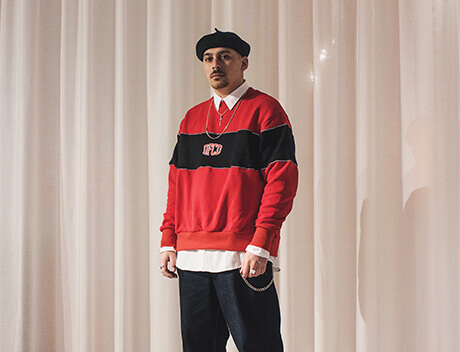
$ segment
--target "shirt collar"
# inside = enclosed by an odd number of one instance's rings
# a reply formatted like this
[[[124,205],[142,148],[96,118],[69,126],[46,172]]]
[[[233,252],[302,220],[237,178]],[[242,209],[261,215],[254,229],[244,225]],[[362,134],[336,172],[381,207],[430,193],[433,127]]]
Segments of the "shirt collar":
[[[246,80],[241,85],[223,99],[214,92],[213,97],[216,110],[218,111],[222,99],[224,101],[229,109],[230,110],[232,110],[235,105],[238,101],[246,92],[249,88],[249,85]]]

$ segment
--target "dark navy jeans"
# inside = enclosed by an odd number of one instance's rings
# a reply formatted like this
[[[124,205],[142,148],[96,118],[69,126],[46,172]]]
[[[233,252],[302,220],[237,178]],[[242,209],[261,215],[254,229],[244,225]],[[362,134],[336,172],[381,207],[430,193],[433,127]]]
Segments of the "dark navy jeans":
[[[197,272],[178,270],[179,277],[182,340],[184,352],[221,352],[226,351],[226,344],[229,337],[229,329],[237,347],[240,352],[283,352],[283,345],[280,332],[280,310],[276,290],[274,285],[262,292],[257,292],[250,288],[242,279],[238,269],[219,273]],[[265,287],[270,281],[273,275],[271,263],[268,262],[266,274],[247,280],[255,287]]]

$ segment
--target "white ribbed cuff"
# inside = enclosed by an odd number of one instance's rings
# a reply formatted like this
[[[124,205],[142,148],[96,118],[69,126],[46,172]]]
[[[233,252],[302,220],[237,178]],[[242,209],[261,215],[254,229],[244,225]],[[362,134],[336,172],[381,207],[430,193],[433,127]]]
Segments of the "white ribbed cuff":
[[[270,256],[270,252],[262,248],[251,245],[248,245],[246,248],[246,252],[248,252],[263,258],[268,259]]]
[[[160,253],[166,252],[167,251],[171,251],[176,252],[175,248],[172,246],[166,246],[164,247],[160,247]]]

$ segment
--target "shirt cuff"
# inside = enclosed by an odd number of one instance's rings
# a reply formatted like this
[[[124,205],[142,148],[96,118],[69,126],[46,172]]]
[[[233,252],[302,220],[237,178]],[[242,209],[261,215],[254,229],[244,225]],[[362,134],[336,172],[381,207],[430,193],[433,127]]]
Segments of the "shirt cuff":
[[[176,252],[175,248],[171,246],[163,246],[165,247],[160,247],[160,253],[162,253],[168,251]]]
[[[246,248],[246,252],[248,252],[263,258],[268,259],[270,255],[269,251],[259,247],[251,245],[248,245]]]

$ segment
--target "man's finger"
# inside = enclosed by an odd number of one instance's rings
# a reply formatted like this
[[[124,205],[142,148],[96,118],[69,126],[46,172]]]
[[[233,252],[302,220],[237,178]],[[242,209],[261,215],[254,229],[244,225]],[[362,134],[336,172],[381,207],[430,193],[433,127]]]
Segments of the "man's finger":
[[[176,256],[174,255],[170,257],[170,262],[171,268],[175,273],[176,269]]]
[[[240,271],[241,275],[243,278],[247,278],[249,274],[249,263],[245,262],[243,262],[242,267]]]
[[[265,261],[262,262],[260,261],[259,260],[258,267],[254,276],[255,277],[259,276],[265,273],[267,264],[267,262]]]
[[[168,270],[167,271],[167,272],[165,276],[167,276],[169,278],[177,278],[177,274],[175,272]]]
[[[166,266],[166,269],[169,274],[171,278],[175,278],[177,277],[176,270],[175,261],[176,263],[176,257],[174,256],[170,258],[170,261],[169,266]]]
[[[163,264],[160,264],[160,270],[163,276],[170,277],[169,274],[169,273],[167,269],[167,263]]]
[[[251,267],[249,271],[249,276],[250,278],[257,277],[265,273],[266,269],[267,262],[268,261],[259,259],[253,263],[251,263]]]
[[[159,266],[159,268],[163,276],[170,278],[176,278],[177,274],[175,273],[176,267],[175,268],[176,261],[176,257],[175,253],[173,254],[167,253],[163,253],[163,254],[160,259]],[[168,265],[169,262],[172,270],[169,270]]]
[[[166,267],[168,266],[165,266],[161,268],[161,272],[165,277],[172,278],[176,278],[177,276],[177,274],[172,271],[171,271]]]

